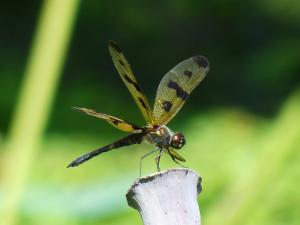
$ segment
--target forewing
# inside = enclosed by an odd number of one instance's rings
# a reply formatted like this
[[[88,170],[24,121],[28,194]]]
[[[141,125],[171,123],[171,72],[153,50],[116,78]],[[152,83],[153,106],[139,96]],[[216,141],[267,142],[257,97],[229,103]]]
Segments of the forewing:
[[[164,76],[159,85],[156,96],[153,112],[155,124],[164,125],[168,123],[176,114],[183,105],[192,91],[204,78],[207,74],[209,69],[209,63],[207,59],[203,56],[197,55],[186,60],[182,62],[177,65]]]
[[[143,128],[139,126],[128,122],[113,116],[98,112],[95,111],[91,109],[83,108],[73,107],[73,109],[87,114],[98,118],[103,119],[110,124],[115,127],[123,131],[128,132],[138,131],[143,129]]]
[[[145,119],[148,124],[153,124],[154,122],[152,111],[149,104],[147,99],[144,94],[142,90],[139,86],[135,77],[128,62],[125,57],[120,48],[115,42],[111,41],[109,43],[109,51],[112,57],[112,59],[117,70],[126,86],[133,97],[138,106],[142,113]]]

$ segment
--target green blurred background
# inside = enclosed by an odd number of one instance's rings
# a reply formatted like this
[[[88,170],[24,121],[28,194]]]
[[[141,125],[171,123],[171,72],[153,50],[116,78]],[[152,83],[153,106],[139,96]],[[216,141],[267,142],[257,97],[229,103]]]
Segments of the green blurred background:
[[[112,39],[118,42],[132,66],[138,80],[152,104],[159,81],[165,73],[182,60],[200,53],[209,59],[211,68],[207,78],[195,90],[183,108],[169,125],[172,130],[184,132],[187,142],[181,153],[188,161],[185,165],[199,172],[203,178],[203,191],[199,197],[203,225],[265,224],[299,224],[300,200],[299,182],[300,176],[300,88],[300,4],[298,0],[210,1],[98,1],[60,0],[36,1],[2,2],[0,10],[0,88],[0,205],[1,225],[69,224],[142,224],[137,212],[128,207],[125,198],[126,191],[138,176],[140,157],[152,149],[151,145],[144,144],[120,149],[104,154],[77,168],[65,169],[66,165],[77,156],[109,143],[125,135],[106,123],[71,110],[73,106],[89,107],[143,125],[143,118],[112,64],[107,48],[107,41]],[[143,175],[155,172],[154,155],[143,162]],[[164,169],[177,166],[166,155],[160,164]]]

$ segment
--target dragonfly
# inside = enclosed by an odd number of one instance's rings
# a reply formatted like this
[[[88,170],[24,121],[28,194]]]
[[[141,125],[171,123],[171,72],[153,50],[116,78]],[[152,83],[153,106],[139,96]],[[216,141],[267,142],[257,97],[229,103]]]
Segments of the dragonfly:
[[[81,156],[72,161],[67,167],[76,167],[96,156],[105,152],[122,147],[146,142],[155,146],[156,148],[140,158],[140,174],[141,170],[142,160],[149,155],[159,151],[158,155],[155,159],[157,170],[160,171],[160,160],[163,153],[167,153],[171,157],[173,161],[179,164],[186,161],[177,151],[183,147],[186,143],[184,135],[179,132],[174,132],[166,126],[178,112],[184,104],[193,90],[206,76],[209,70],[209,62],[204,56],[198,55],[189,58],[181,62],[168,72],[161,80],[157,90],[153,111],[146,97],[135,77],[131,67],[117,43],[113,41],[109,41],[108,46],[110,55],[118,73],[128,89],[146,121],[147,125],[141,126],[129,122],[114,116],[98,112],[92,109],[76,107],[72,108],[91,116],[104,120],[116,128],[130,134],[109,144]]]

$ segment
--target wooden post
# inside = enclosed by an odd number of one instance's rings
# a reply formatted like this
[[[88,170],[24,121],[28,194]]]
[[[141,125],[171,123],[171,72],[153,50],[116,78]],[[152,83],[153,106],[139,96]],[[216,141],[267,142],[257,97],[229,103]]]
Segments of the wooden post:
[[[128,205],[138,210],[142,218],[144,225],[201,225],[200,217],[200,213],[197,200],[197,196],[201,191],[201,177],[194,171],[190,169],[173,169],[137,179],[135,182],[126,194]]]

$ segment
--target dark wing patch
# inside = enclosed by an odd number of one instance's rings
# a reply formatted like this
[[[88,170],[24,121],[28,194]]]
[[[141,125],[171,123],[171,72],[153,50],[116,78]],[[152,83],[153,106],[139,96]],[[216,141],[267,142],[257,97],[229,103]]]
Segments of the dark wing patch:
[[[209,67],[209,63],[207,59],[203,56],[199,55],[192,57],[193,61],[201,68],[205,69]]]
[[[176,92],[177,97],[178,97],[185,101],[188,98],[189,94],[185,91],[183,89],[180,85],[179,87],[179,84],[173,81],[169,81],[168,86],[170,89],[174,89]]]
[[[119,60],[119,63],[123,66],[125,66],[124,62],[121,60]]]
[[[119,53],[122,53],[122,51],[120,47],[115,43],[117,42],[115,42],[111,40],[110,42],[109,40],[109,45]]]
[[[147,109],[147,108],[146,104],[142,98],[138,98],[139,101],[143,107],[143,108]]]
[[[188,70],[185,70],[184,72],[184,76],[185,75],[190,78],[192,76],[192,72]]]
[[[167,112],[169,112],[172,106],[173,105],[171,101],[164,101],[162,105],[163,105],[164,110]]]
[[[127,82],[128,80],[128,83],[132,84],[138,92],[142,93],[142,91],[136,82],[133,81],[130,77],[125,74],[122,74],[123,76],[126,80]]]

